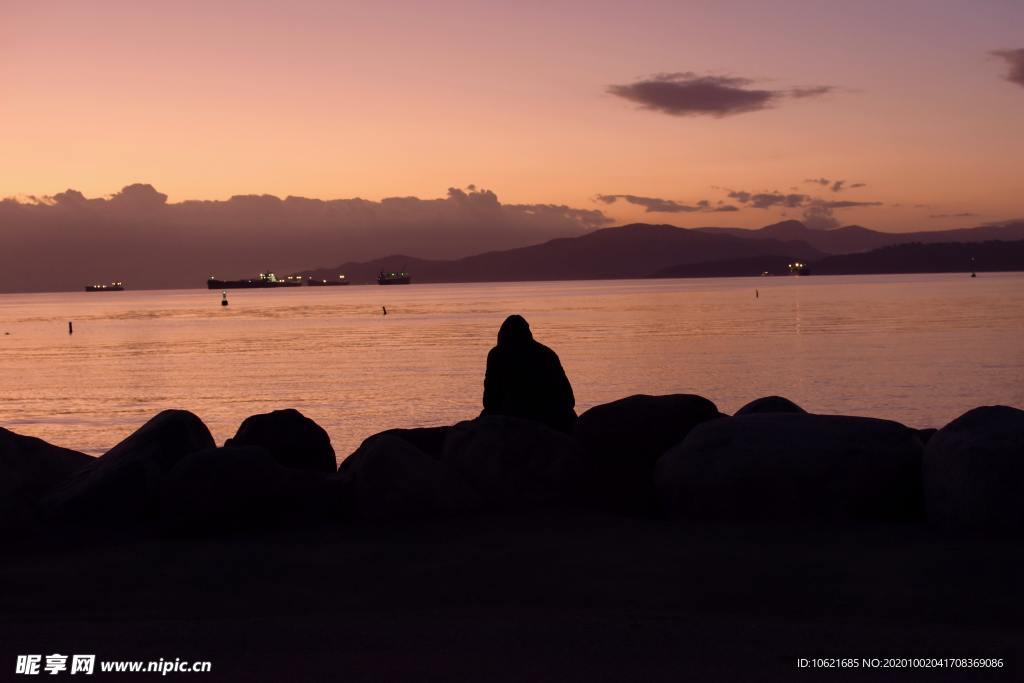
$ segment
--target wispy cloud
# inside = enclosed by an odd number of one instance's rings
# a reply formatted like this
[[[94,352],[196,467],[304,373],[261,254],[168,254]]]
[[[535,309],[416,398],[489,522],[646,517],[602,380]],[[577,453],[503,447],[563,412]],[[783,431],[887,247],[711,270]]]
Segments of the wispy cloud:
[[[643,108],[676,116],[705,116],[721,117],[765,109],[786,98],[804,99],[823,96],[833,91],[834,86],[815,86],[794,88],[786,90],[771,90],[752,87],[755,83],[753,79],[731,76],[699,75],[692,72],[659,73],[630,84],[608,85],[607,92],[638,104]]]
[[[763,192],[753,193],[745,191],[730,190],[726,196],[752,208],[765,209],[774,207],[789,208],[801,207],[809,198],[807,194],[797,193]]]
[[[848,208],[880,206],[882,202],[874,201],[830,200],[801,193],[783,193],[778,191],[762,192],[750,192],[742,190],[727,190],[727,196],[747,207],[760,209],[783,208],[781,209],[798,208],[803,209],[802,217],[805,224],[814,229],[831,229],[839,226],[839,222],[834,215],[834,211]],[[806,179],[805,182],[812,183],[829,188],[836,193],[843,188],[843,181],[833,181],[823,177],[815,179]]]
[[[832,192],[840,192],[846,189],[853,189],[865,187],[866,183],[860,182],[848,184],[846,180],[841,179],[833,180],[823,177],[806,179],[803,182],[815,184],[830,188]]]
[[[1019,85],[1024,86],[1024,48],[1016,49],[1004,49],[992,51],[992,55],[1002,58],[1007,62],[1009,69],[1005,76],[1006,80]]]
[[[646,213],[679,213],[702,212],[727,212],[738,211],[737,207],[722,203],[713,206],[709,200],[701,200],[693,205],[667,199],[626,194],[599,194],[595,196],[595,200],[609,205],[621,201],[644,207]]]

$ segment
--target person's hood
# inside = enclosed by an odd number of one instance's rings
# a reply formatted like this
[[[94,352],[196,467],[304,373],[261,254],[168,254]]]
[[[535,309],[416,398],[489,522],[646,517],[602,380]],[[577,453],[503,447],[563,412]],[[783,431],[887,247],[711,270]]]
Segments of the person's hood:
[[[520,344],[534,340],[528,322],[520,315],[515,314],[507,317],[500,327],[497,338],[498,345]]]

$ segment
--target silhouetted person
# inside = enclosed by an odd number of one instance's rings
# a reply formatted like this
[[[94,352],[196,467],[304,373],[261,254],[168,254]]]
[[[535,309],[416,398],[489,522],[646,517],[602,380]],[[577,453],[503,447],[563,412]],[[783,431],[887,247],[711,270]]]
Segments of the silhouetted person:
[[[482,415],[493,414],[517,416],[536,420],[562,431],[570,431],[576,418],[574,410],[575,401],[572,389],[556,353],[546,346],[534,340],[527,321],[520,315],[511,315],[503,323],[498,333],[497,344],[488,354],[484,387]]]

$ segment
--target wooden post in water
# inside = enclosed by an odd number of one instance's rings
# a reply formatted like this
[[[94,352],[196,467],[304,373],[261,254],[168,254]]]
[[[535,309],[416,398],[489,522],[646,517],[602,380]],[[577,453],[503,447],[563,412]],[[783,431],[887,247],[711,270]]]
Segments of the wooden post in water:
[[[69,335],[73,334],[73,325],[72,321],[68,321],[68,333]]]

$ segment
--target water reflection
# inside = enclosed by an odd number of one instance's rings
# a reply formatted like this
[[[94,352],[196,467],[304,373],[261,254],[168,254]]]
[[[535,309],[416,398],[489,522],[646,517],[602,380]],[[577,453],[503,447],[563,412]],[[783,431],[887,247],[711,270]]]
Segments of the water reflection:
[[[974,405],[995,403],[1024,404],[1024,352],[1018,341],[1024,331],[1024,274],[990,274],[968,281],[955,275],[934,275],[423,285],[396,288],[358,287],[233,292],[230,307],[220,307],[220,292],[206,290],[127,292],[99,296],[82,293],[0,295],[0,340],[0,425],[74,447],[100,453],[160,409],[179,406],[200,414],[220,442],[250,413],[295,406],[327,428],[339,454],[347,454],[367,435],[388,427],[441,424],[479,413],[485,360],[504,316],[515,311],[527,316],[538,340],[557,350],[576,392],[578,410],[633,393],[691,392],[706,395],[728,412],[759,395],[780,393],[815,411],[869,414],[902,420],[914,426],[939,425]],[[66,334],[67,321],[75,321],[75,335]]]

